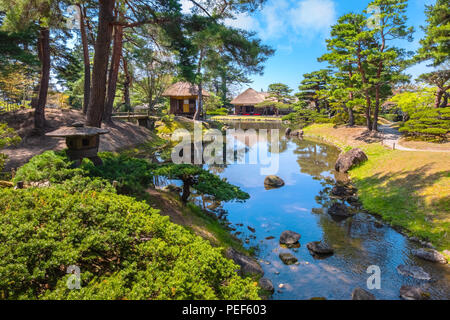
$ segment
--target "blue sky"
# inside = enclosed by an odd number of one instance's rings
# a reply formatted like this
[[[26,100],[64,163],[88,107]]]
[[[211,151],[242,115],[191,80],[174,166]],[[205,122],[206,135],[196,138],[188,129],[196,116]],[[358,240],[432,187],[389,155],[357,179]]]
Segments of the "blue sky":
[[[253,83],[248,85],[256,90],[266,90],[269,84],[277,82],[285,83],[296,91],[304,73],[311,72],[323,68],[325,64],[317,62],[317,57],[321,56],[326,50],[325,39],[329,36],[330,26],[334,24],[338,17],[349,12],[362,12],[370,1],[365,0],[268,0],[262,10],[251,15],[241,14],[234,20],[229,20],[225,23],[245,29],[256,31],[258,37],[262,39],[264,43],[274,48],[277,52],[266,63],[265,71],[263,76],[252,76]],[[415,27],[414,41],[410,43],[404,40],[395,44],[409,50],[414,50],[418,48],[418,41],[424,36],[420,26],[425,24],[424,4],[433,4],[435,0],[410,0],[408,7],[408,24]],[[408,69],[408,73],[416,77],[427,70],[425,63]]]

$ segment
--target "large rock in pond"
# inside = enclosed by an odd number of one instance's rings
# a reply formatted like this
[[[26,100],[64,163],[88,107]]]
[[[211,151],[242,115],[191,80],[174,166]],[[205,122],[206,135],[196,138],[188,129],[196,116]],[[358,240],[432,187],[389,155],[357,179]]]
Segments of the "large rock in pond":
[[[358,287],[359,288],[355,288],[352,293],[352,300],[376,300],[375,296],[371,293],[363,289]]]
[[[280,188],[281,187],[285,185],[285,182],[279,177],[274,175],[270,175],[265,178],[264,185],[266,189]]]
[[[335,168],[336,171],[345,173],[347,172],[353,167],[368,160],[368,158],[364,152],[360,149],[358,147],[340,155],[336,163]]]
[[[398,273],[402,275],[414,278],[420,280],[431,280],[431,276],[420,267],[418,266],[403,265],[399,265],[397,268]]]
[[[430,295],[419,287],[407,286],[405,285],[400,288],[400,297],[406,300],[426,300],[430,299]]]
[[[412,250],[413,255],[414,255],[422,259],[437,263],[446,264],[447,260],[444,255],[433,249],[427,248],[422,248],[420,249]]]
[[[335,202],[327,209],[327,213],[333,216],[341,217],[346,218],[351,216],[352,215],[349,210],[349,209],[345,204],[337,202]]]
[[[279,241],[280,244],[288,247],[292,247],[297,246],[299,242],[298,242],[301,237],[301,235],[293,231],[283,231],[281,235]]]
[[[317,242],[313,242],[307,243],[306,247],[312,252],[316,254],[322,255],[326,255],[333,254],[334,252],[333,248],[327,244],[323,242],[319,241],[315,241]]]
[[[256,260],[244,254],[239,252],[232,248],[228,248],[225,253],[226,257],[232,260],[242,268],[237,272],[241,275],[255,274],[264,275],[264,271],[263,270]]]
[[[261,278],[259,281],[259,284],[260,288],[271,293],[272,295],[274,292],[274,288],[273,284],[270,279],[265,278]]]
[[[340,198],[347,198],[351,197],[355,195],[357,191],[353,186],[349,185],[347,185],[337,184],[332,188],[331,193],[332,196]]]
[[[280,252],[279,257],[282,261],[284,264],[289,265],[295,264],[298,260],[297,258],[290,253],[281,253]]]

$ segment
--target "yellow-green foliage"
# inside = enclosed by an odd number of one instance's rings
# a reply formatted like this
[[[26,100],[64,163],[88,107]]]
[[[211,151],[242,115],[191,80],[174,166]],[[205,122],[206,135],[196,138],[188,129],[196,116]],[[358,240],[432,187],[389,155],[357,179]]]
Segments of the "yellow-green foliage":
[[[390,150],[377,143],[367,144],[348,136],[348,128],[334,128],[329,124],[314,124],[303,129],[306,135],[320,138],[336,145],[346,152],[356,146],[364,150],[368,156],[369,160],[357,168],[352,169],[349,173],[352,180],[359,189],[358,194],[366,210],[381,216],[395,226],[401,227],[411,234],[430,240],[440,249],[448,249],[450,245],[450,219],[449,215],[450,201],[450,153],[428,152],[415,152],[395,150]]]
[[[5,147],[19,143],[21,139],[12,128],[10,128],[4,123],[0,123],[0,150]],[[0,171],[2,171],[4,166],[4,164],[7,158],[7,156],[1,153],[0,154]]]
[[[359,194],[365,209],[378,214],[395,226],[403,227],[412,234],[429,240],[442,249],[450,248],[450,220],[448,216],[448,208],[450,208],[450,174],[447,168],[440,169],[433,166],[433,161],[450,161],[450,156],[445,154],[420,152],[413,154],[407,151],[389,150],[378,144],[373,144],[362,148],[368,156],[369,161],[350,171],[350,175],[359,190]]]

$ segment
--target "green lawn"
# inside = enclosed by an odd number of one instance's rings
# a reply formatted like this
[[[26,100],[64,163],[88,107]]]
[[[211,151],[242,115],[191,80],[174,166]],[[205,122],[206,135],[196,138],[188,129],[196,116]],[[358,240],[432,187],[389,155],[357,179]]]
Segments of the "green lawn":
[[[363,149],[369,157],[369,161],[350,171],[350,177],[359,190],[359,195],[365,209],[379,215],[394,226],[401,227],[411,235],[430,240],[438,248],[442,250],[450,248],[450,154],[434,152],[415,152],[392,150],[388,150],[379,143],[364,143],[357,139],[363,129],[335,128],[331,125],[326,125],[313,125],[306,128],[305,133],[311,136],[319,137],[334,143],[344,150],[357,146]]]

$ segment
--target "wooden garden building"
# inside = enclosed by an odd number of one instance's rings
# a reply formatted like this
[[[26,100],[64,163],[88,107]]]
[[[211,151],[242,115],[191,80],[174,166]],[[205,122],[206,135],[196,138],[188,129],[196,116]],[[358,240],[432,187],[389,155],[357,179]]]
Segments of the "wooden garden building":
[[[259,108],[255,106],[258,104],[264,102],[268,98],[269,94],[265,92],[259,92],[251,88],[250,88],[245,91],[232,100],[231,103],[234,107],[234,115],[249,115],[262,114],[264,108]]]
[[[177,82],[165,90],[162,96],[170,98],[170,114],[180,115],[189,117],[194,115],[198,104],[198,86],[187,82]],[[205,90],[202,90],[202,95],[204,99],[210,96],[210,93]]]

